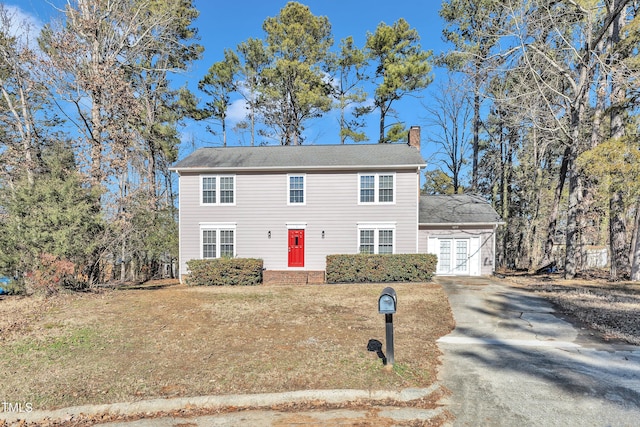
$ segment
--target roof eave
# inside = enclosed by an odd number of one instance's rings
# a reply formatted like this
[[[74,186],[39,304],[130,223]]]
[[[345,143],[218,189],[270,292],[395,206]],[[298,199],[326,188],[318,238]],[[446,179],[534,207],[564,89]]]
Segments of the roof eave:
[[[417,225],[422,226],[441,226],[439,227],[446,226],[485,226],[504,225],[507,223],[503,221],[499,221],[497,222],[457,222],[435,223],[430,222],[426,223],[421,222]]]
[[[258,167],[170,167],[169,171],[180,173],[181,172],[206,172],[229,171],[242,171],[246,172],[261,171],[270,171],[313,170],[324,171],[339,170],[343,171],[356,170],[367,170],[372,169],[379,170],[383,169],[387,170],[410,169],[423,169],[427,164],[404,164],[402,165],[365,165],[337,166],[280,166]]]

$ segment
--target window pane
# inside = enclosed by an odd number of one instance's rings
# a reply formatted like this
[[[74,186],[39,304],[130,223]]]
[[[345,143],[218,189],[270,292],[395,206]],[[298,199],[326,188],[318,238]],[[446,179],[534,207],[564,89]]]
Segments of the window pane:
[[[456,263],[455,268],[456,272],[466,272],[467,268],[468,255],[467,244],[467,240],[456,240],[456,256],[455,261]]]
[[[440,240],[440,247],[438,263],[438,267],[440,272],[450,272],[451,268],[451,240]]]
[[[369,175],[367,176],[360,176],[360,203],[371,203],[375,202],[375,175]]]
[[[205,204],[212,204],[216,203],[216,177],[202,177],[202,202]]]
[[[380,175],[379,178],[379,202],[393,202],[393,175]]]
[[[203,258],[216,258],[216,230],[203,230],[203,234],[202,238],[203,242]]]
[[[234,230],[220,230],[220,257],[234,257]]]
[[[289,178],[289,199],[290,203],[304,203],[304,176],[293,176]]]
[[[374,230],[360,230],[360,253],[365,254],[374,254]]]
[[[234,190],[233,192],[234,184],[234,177],[220,177],[220,203],[234,203]]]
[[[379,230],[379,237],[378,254],[393,254],[393,230]]]

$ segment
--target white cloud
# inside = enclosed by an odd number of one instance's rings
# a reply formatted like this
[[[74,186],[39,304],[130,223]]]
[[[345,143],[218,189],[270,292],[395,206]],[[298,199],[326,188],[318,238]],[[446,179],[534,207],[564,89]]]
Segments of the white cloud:
[[[30,48],[37,49],[37,39],[43,27],[43,23],[40,19],[17,6],[11,5],[0,5],[4,10],[1,25],[3,26],[2,31],[11,36],[16,37],[21,43],[27,43]],[[4,28],[6,24],[10,28]]]
[[[227,112],[227,119],[229,124],[233,125],[247,118],[247,103],[245,99],[239,99],[232,102],[229,106]]]

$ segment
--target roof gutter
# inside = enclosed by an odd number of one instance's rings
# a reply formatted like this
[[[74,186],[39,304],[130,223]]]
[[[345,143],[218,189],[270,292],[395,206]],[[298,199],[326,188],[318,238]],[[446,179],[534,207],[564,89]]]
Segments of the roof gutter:
[[[497,222],[474,222],[458,223],[454,222],[440,223],[419,223],[418,226],[436,226],[440,227],[447,226],[451,227],[454,226],[460,227],[461,226],[485,226],[504,225],[507,223],[503,221]]]
[[[173,172],[192,172],[196,173],[200,172],[237,171],[251,172],[252,171],[260,172],[269,171],[283,171],[302,170],[307,171],[311,170],[324,171],[338,170],[342,171],[365,170],[378,170],[385,169],[392,170],[409,169],[413,170],[416,166],[419,170],[427,166],[425,164],[406,164],[402,165],[362,165],[340,166],[278,166],[256,167],[235,167],[231,166],[227,167],[170,167],[169,170]]]

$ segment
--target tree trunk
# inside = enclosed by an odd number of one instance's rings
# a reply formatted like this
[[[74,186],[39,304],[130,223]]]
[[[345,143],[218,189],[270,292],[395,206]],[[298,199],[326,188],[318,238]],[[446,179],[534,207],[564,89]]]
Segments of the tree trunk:
[[[346,138],[346,136],[344,132],[345,126],[346,128],[345,121],[345,114],[344,95],[341,95],[340,100],[340,117],[339,121],[340,123],[339,127],[340,133],[340,140],[341,144],[345,144]]]
[[[569,157],[571,153],[571,149],[567,146],[564,151],[558,176],[558,180],[554,194],[554,198],[549,215],[548,220],[547,234],[542,261],[541,264],[545,265],[551,262],[553,258],[554,239],[557,229],[557,224],[561,199],[568,171]]]
[[[92,93],[91,120],[90,138],[91,150],[91,168],[90,173],[93,187],[98,189],[102,182],[102,143],[101,139],[102,131],[102,124],[100,112],[100,106],[103,104],[98,91]]]
[[[629,252],[626,242],[626,227],[623,196],[620,191],[613,191],[609,203],[609,216],[610,248],[611,257],[610,268],[610,276],[611,280],[618,280],[621,274],[625,274],[628,272],[629,264],[628,256]]]
[[[631,261],[631,273],[630,280],[635,281],[640,281],[640,202],[636,202],[636,207],[634,225],[634,230],[632,242]]]
[[[501,171],[502,169],[500,186],[502,203],[501,210],[501,217],[506,223],[510,219],[511,213],[511,202],[512,190],[511,186],[512,178],[513,156],[513,149],[515,142],[515,132],[510,132],[509,136],[506,142],[501,136]],[[512,224],[506,227],[504,235],[504,244],[503,249],[504,251],[506,264],[508,268],[518,268],[517,264],[518,252],[509,247],[509,243],[513,244],[514,232]],[[522,247],[518,242],[518,248]]]
[[[611,280],[617,280],[620,274],[628,273],[629,264],[626,229],[624,196],[622,188],[618,185],[610,190],[609,210],[611,265]],[[624,112],[624,105],[626,96],[622,74],[618,63],[620,58],[615,58],[611,67],[611,126],[610,135],[612,139],[621,139],[625,133],[623,116]],[[625,14],[623,10],[612,22],[610,39],[612,53],[620,41],[620,29],[623,24]],[[617,177],[612,177],[613,182],[617,182]],[[613,4],[620,3],[620,0],[616,0]]]
[[[569,191],[569,199],[567,213],[566,242],[565,267],[565,278],[570,279],[574,278],[578,272],[579,240],[578,216],[581,192],[581,183],[577,168],[575,155],[572,149],[568,163]]]
[[[533,174],[533,187],[531,195],[528,198],[534,207],[531,222],[531,237],[529,240],[529,258],[527,267],[529,270],[533,269],[535,264],[540,259],[540,251],[539,226],[539,220],[541,201],[540,193],[542,186],[542,174],[541,160],[544,156],[545,148],[540,148],[538,132],[534,127],[532,139],[534,145]]]
[[[472,149],[473,153],[472,168],[472,176],[471,191],[476,193],[478,184],[478,168],[479,146],[480,109],[479,81],[478,71],[476,71],[476,75],[474,91],[473,110],[473,145]]]
[[[385,142],[385,115],[383,111],[383,107],[380,108],[379,130],[379,143],[381,143]]]
[[[251,146],[253,147],[255,144],[255,115],[253,107],[251,107],[250,116],[251,136]]]
[[[121,245],[121,254],[120,275],[120,282],[125,282],[126,280],[126,264],[125,260],[126,254],[126,244],[124,239]]]
[[[226,126],[226,122],[224,118],[222,119],[221,120],[223,136],[223,147],[226,147],[227,145],[227,137]]]

